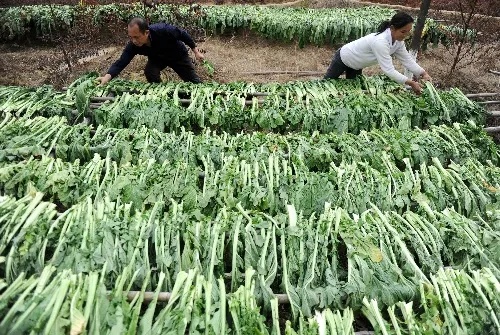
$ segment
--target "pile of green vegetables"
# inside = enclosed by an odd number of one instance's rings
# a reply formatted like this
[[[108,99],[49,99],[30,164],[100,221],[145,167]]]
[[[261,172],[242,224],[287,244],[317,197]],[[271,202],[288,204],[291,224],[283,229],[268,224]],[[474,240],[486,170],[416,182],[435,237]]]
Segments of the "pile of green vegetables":
[[[441,91],[429,84],[420,98],[379,77],[345,81],[292,82],[283,84],[147,84],[117,80],[105,86],[96,86],[94,74],[77,79],[64,93],[47,86],[36,88],[0,87],[0,332],[54,334],[166,334],[351,334],[363,328],[379,334],[479,334],[500,332],[500,205],[500,171],[498,147],[482,129],[485,112],[456,89]]]

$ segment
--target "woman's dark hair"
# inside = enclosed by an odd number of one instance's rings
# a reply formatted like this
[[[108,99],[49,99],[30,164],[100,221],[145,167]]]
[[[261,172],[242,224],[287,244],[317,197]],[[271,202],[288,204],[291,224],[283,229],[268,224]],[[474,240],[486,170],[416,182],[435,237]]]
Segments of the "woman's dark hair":
[[[149,28],[149,26],[147,22],[144,18],[138,17],[134,17],[129,20],[128,25],[130,27],[137,25],[141,33],[145,33]]]
[[[391,26],[393,26],[397,29],[401,28],[405,26],[410,23],[414,23],[414,19],[408,14],[404,12],[398,12],[389,20],[383,21],[380,25],[377,31],[377,35],[383,32],[388,28]]]

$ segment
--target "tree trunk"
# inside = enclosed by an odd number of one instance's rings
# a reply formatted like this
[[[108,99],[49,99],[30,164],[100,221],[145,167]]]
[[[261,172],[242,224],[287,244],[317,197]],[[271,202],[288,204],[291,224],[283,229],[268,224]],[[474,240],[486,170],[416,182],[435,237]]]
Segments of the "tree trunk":
[[[430,7],[431,0],[422,0],[416,24],[415,23],[414,31],[411,44],[410,46],[410,50],[415,50],[418,52],[419,48],[420,50],[421,38],[422,32],[424,27],[426,18]]]
[[[431,0],[422,0],[421,3],[417,21],[414,27],[414,32],[413,34],[409,52],[412,57],[416,60],[420,47],[421,41],[421,37],[425,22],[430,6]],[[411,72],[405,68],[404,75],[411,79]]]

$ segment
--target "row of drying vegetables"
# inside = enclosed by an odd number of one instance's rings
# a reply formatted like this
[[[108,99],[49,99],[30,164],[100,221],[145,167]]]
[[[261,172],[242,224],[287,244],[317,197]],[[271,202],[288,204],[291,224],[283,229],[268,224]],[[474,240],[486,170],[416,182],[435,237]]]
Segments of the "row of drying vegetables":
[[[12,284],[21,273],[39,274],[47,264],[56,267],[59,272],[69,268],[78,275],[100,270],[104,275],[103,282],[109,290],[120,280],[120,274],[130,265],[135,275],[127,290],[152,290],[163,280],[162,291],[172,291],[180,271],[195,269],[209,278],[224,278],[230,293],[243,283],[244,274],[250,267],[257,270],[257,279],[254,296],[263,308],[268,308],[269,301],[276,293],[285,293],[290,301],[293,315],[312,316],[314,309],[333,308],[361,308],[364,297],[377,300],[381,306],[390,306],[400,301],[419,300],[418,286],[421,281],[431,283],[431,277],[443,267],[472,270],[488,267],[497,279],[500,273],[498,238],[500,221],[500,211],[494,209],[482,218],[469,219],[450,209],[440,211],[428,210],[425,214],[385,212],[374,206],[362,213],[352,214],[326,203],[322,211],[310,216],[302,215],[295,206],[288,205],[286,211],[272,215],[237,205],[234,209],[223,207],[212,216],[205,216],[196,211],[184,209],[183,203],[158,201],[149,209],[135,212],[130,204],[105,196],[97,200],[85,199],[57,215],[57,204],[42,201],[43,193],[32,192],[23,198],[1,197],[0,208],[2,223],[0,245],[1,267],[6,283]],[[147,277],[149,282],[145,288],[142,283]]]
[[[196,131],[206,128],[211,128],[231,132],[259,130],[284,133],[296,131],[331,133],[330,132],[341,133],[345,132],[358,133],[362,130],[389,128],[409,129],[413,127],[426,127],[433,124],[439,124],[469,120],[479,123],[484,122],[484,112],[479,106],[469,102],[461,105],[459,99],[462,94],[457,95],[455,91],[440,94],[443,100],[431,101],[432,96],[415,97],[410,94],[396,96],[389,93],[375,98],[361,95],[323,100],[308,100],[297,102],[286,97],[269,96],[260,103],[257,98],[253,99],[251,106],[247,106],[243,99],[234,98],[227,100],[220,96],[212,100],[200,91],[199,100],[191,100],[187,106],[181,106],[174,101],[163,98],[149,98],[142,95],[124,94],[110,103],[106,103],[94,111],[95,124],[118,128],[136,128],[143,125],[163,131],[171,132],[183,127]],[[427,108],[432,104],[434,108]]]
[[[272,154],[288,160],[289,164],[306,171],[326,172],[332,164],[365,162],[375,169],[385,169],[383,157],[387,156],[399,167],[404,167],[403,159],[407,158],[412,168],[417,169],[420,164],[430,163],[433,157],[439,159],[442,164],[447,165],[450,160],[460,163],[469,158],[477,159],[482,163],[498,164],[498,149],[492,138],[479,127],[472,124],[454,124],[450,126],[432,126],[427,129],[400,130],[391,128],[362,132],[357,135],[348,133],[340,134],[302,133],[282,134],[257,132],[232,135],[224,132],[219,133],[208,130],[198,134],[181,129],[178,133],[166,133],[143,126],[137,129],[96,127],[82,124],[69,125],[64,117],[52,117],[16,118],[7,112],[0,123],[0,161],[13,160],[43,155],[53,155],[65,161],[71,162],[78,159],[82,162],[89,162],[96,153],[104,157],[109,156],[120,166],[129,163],[136,164],[140,161],[154,160],[159,164],[169,161],[182,161],[202,168],[203,156],[219,168],[223,156],[232,156],[245,161],[266,160]]]
[[[120,95],[126,92],[131,93],[139,93],[154,96],[161,96],[175,98],[191,98],[191,90],[202,87],[202,91],[207,91],[211,94],[217,95],[243,97],[247,98],[253,94],[264,93],[271,93],[291,96],[295,99],[302,100],[308,95],[310,99],[318,97],[336,97],[348,94],[369,94],[374,95],[391,92],[403,92],[402,86],[396,83],[385,76],[377,75],[368,77],[360,76],[355,79],[349,80],[340,79],[334,80],[321,80],[299,81],[259,83],[247,82],[231,82],[227,83],[205,82],[201,85],[187,82],[176,82],[146,83],[141,81],[127,80],[117,77],[104,86],[84,85],[88,79],[96,78],[97,73],[91,72],[74,80],[68,87],[67,92],[69,96],[75,95],[79,87],[85,87],[85,91],[91,89],[91,96],[102,97],[110,95]]]
[[[338,310],[325,309],[310,317],[299,317],[295,327],[279,314],[278,298],[270,299],[270,313],[265,313],[259,308],[255,298],[256,270],[248,269],[245,273],[245,282],[233,293],[228,293],[222,278],[206,277],[194,270],[180,272],[167,302],[163,302],[166,295],[162,291],[164,274],[160,273],[157,286],[152,296],[152,301],[146,309],[142,303],[152,294],[144,291],[150,282],[150,276],[144,277],[141,289],[127,299],[125,294],[136,274],[131,266],[124,269],[111,292],[103,284],[105,277],[102,272],[91,272],[87,274],[76,274],[69,271],[55,272],[53,267],[43,267],[40,277],[20,275],[8,289],[0,294],[0,314],[5,316],[0,323],[0,330],[8,329],[17,334],[33,331],[39,334],[163,334],[168,333],[211,334],[332,335],[354,335],[355,321],[353,310],[349,308]],[[500,284],[488,268],[470,273],[448,269],[431,276],[431,282],[421,281],[418,286],[421,303],[417,306],[411,301],[403,301],[387,307],[381,307],[376,299],[364,299],[362,312],[371,326],[380,334],[475,334],[500,332],[497,309],[500,304],[498,292]],[[7,285],[0,280],[0,287]]]
[[[87,113],[93,97],[101,98],[109,96],[120,96],[126,93],[140,94],[147,98],[162,98],[171,100],[178,106],[183,99],[195,102],[201,100],[201,94],[209,100],[221,97],[225,100],[250,100],[257,95],[263,99],[268,95],[275,95],[295,101],[312,100],[322,100],[356,94],[362,95],[366,94],[374,96],[385,93],[402,91],[400,86],[384,77],[361,77],[356,80],[316,81],[260,84],[236,82],[227,84],[211,83],[195,84],[180,82],[168,82],[159,84],[125,80],[117,78],[108,84],[103,86],[96,85],[97,73],[90,73],[78,78],[69,85],[65,93],[55,90],[52,86],[46,85],[35,88],[14,86],[0,86],[0,112],[15,112],[19,115],[34,115],[43,113],[45,115],[64,115],[70,118],[74,118],[73,113]]]
[[[439,210],[452,207],[463,215],[474,216],[497,206],[499,168],[482,164],[474,160],[468,160],[461,164],[452,163],[446,168],[435,158],[431,164],[421,164],[417,170],[412,169],[408,161],[406,167],[402,170],[386,156],[382,158],[386,168],[375,169],[364,162],[333,164],[325,172],[311,172],[298,168],[276,155],[271,154],[266,161],[243,161],[231,156],[223,158],[220,167],[216,168],[210,160],[204,160],[203,168],[189,165],[182,161],[166,161],[160,165],[151,161],[139,162],[140,165],[126,165],[120,167],[108,157],[103,159],[97,156],[90,162],[81,165],[79,161],[71,163],[46,157],[13,163],[2,163],[0,169],[0,190],[5,194],[23,195],[29,190],[39,190],[45,192],[45,197],[66,207],[87,197],[101,197],[107,194],[113,199],[121,196],[124,201],[133,203],[135,209],[146,208],[159,199],[166,200],[171,198],[183,202],[185,207],[209,215],[222,206],[234,207],[240,202],[247,208],[252,208],[274,214],[284,210],[286,204],[291,203],[307,215],[320,210],[325,202],[344,208],[350,212],[360,212],[374,204],[384,210],[424,212],[427,207]]]
[[[357,135],[320,135],[312,138],[300,135],[240,135],[236,136],[209,134],[195,136],[189,132],[177,137],[144,128],[139,134],[125,129],[99,129],[91,136],[89,126],[69,127],[62,118],[54,117],[50,119],[6,119],[0,126],[3,141],[0,150],[2,191],[22,195],[30,183],[67,207],[84,196],[95,196],[95,192],[127,193],[126,201],[133,201],[137,208],[158,198],[183,200],[194,208],[213,210],[219,204],[234,205],[240,201],[246,206],[274,212],[282,210],[285,203],[301,204],[299,208],[307,213],[315,212],[327,201],[353,212],[362,212],[371,201],[384,210],[394,209],[407,210],[427,202],[437,209],[453,206],[461,213],[468,215],[483,211],[496,198],[498,169],[496,165],[498,156],[495,145],[485,134],[472,126],[434,127],[426,131],[418,130],[402,132],[379,131]],[[391,148],[393,144],[402,140],[401,134],[413,142],[405,147]],[[53,152],[63,160],[45,157]],[[99,152],[107,158],[93,157],[92,152]],[[135,184],[127,183],[127,179],[133,180]],[[33,158],[33,154],[44,158]]]
[[[191,28],[195,27],[202,28],[211,33],[235,32],[241,29],[250,29],[265,37],[285,41],[297,40],[301,47],[306,44],[345,43],[376,31],[381,22],[390,18],[395,12],[390,9],[378,7],[309,9],[305,8],[278,8],[259,6],[202,6],[193,12],[193,7],[185,6],[157,5],[155,9],[148,9],[138,2],[133,4],[115,4],[95,6],[52,6],[46,5],[0,8],[0,34],[4,40],[22,39],[28,37],[57,37],[61,32],[65,32],[78,25],[79,20],[89,20],[96,27],[102,27],[120,20],[125,22],[132,16],[145,16],[152,22],[166,22]],[[424,49],[430,42],[434,45],[440,43],[449,44],[451,35],[457,33],[457,27],[440,25],[431,19],[427,19],[422,42]],[[474,39],[474,34],[472,30],[469,35]]]
[[[255,96],[266,96],[270,94],[274,94],[298,101],[306,100],[335,98],[355,94],[366,94],[374,96],[386,93],[403,91],[402,86],[395,83],[384,76],[360,77],[354,80],[342,80],[294,81],[283,83],[266,83],[262,84],[241,82],[222,83],[208,82],[201,84],[195,84],[184,82],[147,83],[116,78],[106,85],[96,85],[97,73],[89,73],[78,78],[69,85],[64,93],[58,91],[48,84],[38,87],[0,86],[0,111],[17,111],[24,114],[33,114],[43,110],[47,113],[59,109],[64,110],[70,107],[81,110],[90,103],[90,97],[103,97],[121,95],[125,93],[141,94],[153,98],[168,98],[178,102],[182,99],[198,100],[197,95],[202,92],[212,100],[221,95],[227,100],[234,98],[250,100]]]
[[[134,333],[138,323],[141,331],[161,333],[185,328],[190,332],[219,333],[223,329],[244,333],[278,333],[283,330],[274,294],[285,293],[290,302],[293,323],[288,323],[287,332],[323,334],[342,324],[341,334],[351,334],[360,307],[374,329],[384,335],[411,332],[479,334],[498,331],[498,298],[500,217],[497,202],[499,173],[497,148],[484,132],[472,125],[432,126],[427,130],[399,130],[391,128],[354,134],[220,134],[207,130],[197,134],[177,129],[177,135],[143,127],[132,129],[68,125],[65,117],[16,118],[3,109],[0,157],[0,271],[2,297],[0,329],[23,329],[38,333],[64,332],[75,325],[74,331]],[[140,295],[129,305],[122,293],[134,289],[170,291],[180,308],[152,304],[148,312],[141,311]],[[95,89],[88,77],[69,89],[68,110],[82,104],[87,107]],[[100,296],[91,292],[83,312],[83,295],[92,275],[92,289],[99,278]],[[195,289],[190,281],[176,301],[179,286],[197,273],[202,274]],[[51,278],[49,266],[55,267],[57,273],[50,290],[42,291]],[[206,99],[207,94],[194,89],[188,93],[193,100]],[[341,315],[325,311],[313,317],[314,309],[344,309]],[[312,102],[326,99],[304,88]],[[104,291],[113,288],[111,304],[106,304]],[[250,279],[250,267],[256,270],[253,288]],[[442,267],[466,268],[468,273],[447,269]],[[35,278],[24,279],[42,273],[43,284]],[[380,97],[379,90],[366,96]],[[26,308],[17,308],[32,298]],[[43,106],[39,114],[48,115]],[[63,159],[45,157],[53,154]]]
[[[284,257],[300,257],[287,265],[294,279],[286,292],[290,298],[296,292],[298,309],[308,316],[314,307],[335,306],[360,306],[362,297],[369,292],[381,303],[390,305],[400,300],[413,300],[411,279],[417,273],[427,277],[441,266],[474,267],[488,266],[496,273],[498,266],[496,203],[498,169],[487,161],[497,162],[496,148],[485,134],[473,126],[436,127],[411,131],[381,130],[360,134],[302,136],[269,134],[217,135],[209,132],[199,135],[185,132],[179,137],[144,128],[139,132],[129,129],[97,129],[95,133],[87,126],[68,126],[63,118],[18,119],[7,115],[0,126],[5,152],[1,169],[2,193],[21,197],[32,194],[18,201],[12,198],[4,204],[1,255],[6,258],[5,275],[12,281],[22,270],[37,274],[46,263],[86,273],[106,263],[112,269],[124,267],[123,262],[140,247],[146,269],[158,268],[170,274],[170,282],[175,281],[177,271],[195,266],[218,274],[232,273],[232,280],[237,286],[239,275],[249,267],[271,269],[278,256],[270,257],[264,244],[278,252],[279,226],[286,210],[291,221],[297,216],[311,232],[292,230],[284,245],[285,249],[298,245]],[[40,154],[50,153],[53,149],[78,143],[82,147],[116,148],[119,143],[130,146],[129,153],[136,165],[95,157],[88,163],[68,162],[46,157],[18,162],[35,141]],[[336,215],[348,220],[343,237],[326,240],[312,212],[321,213],[325,201],[348,210]],[[353,267],[340,265],[351,255],[340,248],[350,234],[359,243],[369,243],[353,247],[352,255],[365,254],[375,266],[388,259],[409,273],[401,278],[399,268],[361,269],[366,265],[355,257],[350,261],[359,266],[357,277],[352,275]],[[257,286],[264,292],[283,292],[283,258],[276,262],[276,275],[267,277],[269,290],[262,283]],[[304,159],[322,147],[325,154],[340,151],[337,162],[326,156],[321,169]],[[291,264],[310,265],[313,256],[318,267],[330,267],[315,271],[316,285],[303,286],[306,270]],[[163,165],[154,160],[141,161],[140,156],[155,149],[160,142],[171,149],[163,151]],[[358,149],[359,156],[378,163],[373,167],[362,161],[341,162]],[[243,225],[245,219],[252,223],[243,229],[249,242],[234,238],[238,222]],[[153,233],[164,210],[171,214],[159,234]],[[324,249],[328,262],[320,261],[317,254],[320,244]],[[109,288],[116,280],[116,270],[107,274]],[[200,260],[203,254],[217,264],[209,267]],[[341,284],[332,286],[331,274],[335,270]],[[474,215],[479,211],[493,216],[480,220]],[[427,150],[406,160],[408,153],[420,151],[419,146]],[[64,213],[52,224],[57,216],[56,205]],[[459,164],[449,163],[450,158],[463,159]],[[213,242],[201,240],[203,231]],[[442,155],[442,162],[431,157],[435,154]],[[332,252],[337,253],[337,261],[331,262]],[[55,204],[44,203],[41,199],[52,200]],[[366,287],[368,281],[380,286]],[[404,144],[404,138],[412,140],[412,144]],[[399,141],[400,149],[391,149]],[[232,240],[233,248],[224,247]],[[363,213],[351,217],[346,213]],[[362,145],[374,151],[361,150]],[[37,190],[46,192],[45,199]],[[432,237],[432,249],[427,245]],[[482,152],[482,146],[491,148]],[[291,202],[295,207],[284,206]]]
[[[337,133],[350,132],[357,133],[361,131],[388,127],[403,129],[455,122],[473,121],[481,125],[484,121],[484,110],[456,89],[438,92],[430,83],[426,83],[426,92],[419,97],[409,92],[393,93],[332,95],[321,90],[321,84],[314,88],[305,88],[306,94],[302,95],[303,90],[298,89],[292,93],[290,89],[275,89],[286,93],[271,93],[265,97],[248,100],[238,94],[223,95],[217,94],[213,87],[191,86],[188,99],[184,100],[180,98],[177,88],[173,90],[167,87],[164,92],[123,93],[89,111],[91,96],[95,90],[94,78],[88,78],[67,94],[55,94],[49,89],[41,89],[36,92],[27,88],[5,87],[0,90],[0,112],[14,112],[18,115],[30,116],[41,115],[47,116],[60,115],[67,117],[73,122],[83,115],[91,116],[95,124],[116,128],[137,128],[143,125],[163,131],[178,131],[181,127],[196,131],[207,128],[231,132],[262,130],[284,133],[294,131]]]

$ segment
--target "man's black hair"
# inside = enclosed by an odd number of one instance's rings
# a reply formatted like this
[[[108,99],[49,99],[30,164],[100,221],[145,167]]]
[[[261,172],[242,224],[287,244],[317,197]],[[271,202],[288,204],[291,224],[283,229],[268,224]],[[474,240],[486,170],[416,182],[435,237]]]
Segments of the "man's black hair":
[[[128,27],[133,27],[131,26],[137,25],[141,33],[145,33],[149,28],[149,26],[147,22],[144,18],[140,17],[134,17],[130,19],[128,23]]]

